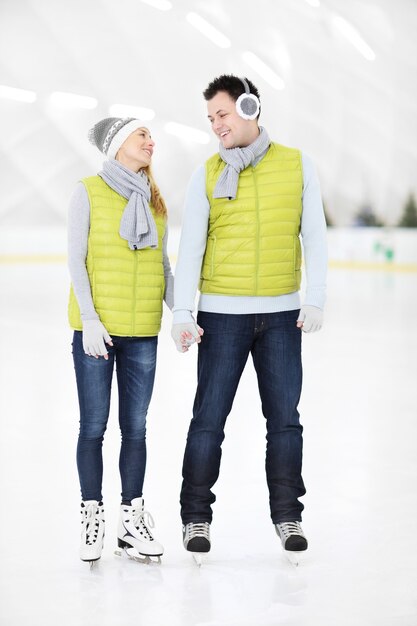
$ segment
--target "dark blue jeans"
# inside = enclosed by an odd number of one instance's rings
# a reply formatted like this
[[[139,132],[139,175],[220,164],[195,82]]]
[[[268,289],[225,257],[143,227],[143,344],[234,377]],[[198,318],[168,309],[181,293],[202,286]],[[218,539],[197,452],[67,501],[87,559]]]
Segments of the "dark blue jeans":
[[[221,447],[226,419],[231,410],[238,384],[250,352],[257,375],[263,415],[266,419],[267,440],[266,453],[266,473],[270,499],[270,510],[273,523],[288,521],[301,521],[301,513],[304,507],[297,499],[306,493],[301,475],[302,459],[302,429],[297,408],[300,397],[302,380],[301,345],[301,330],[296,327],[299,310],[265,314],[223,314],[199,312],[197,322],[205,331],[198,349],[198,384],[183,462],[183,480],[181,494],[181,515],[183,523],[204,521],[212,522],[212,505],[216,499],[211,489],[218,478],[221,458]],[[243,494],[244,485],[237,485],[236,494]]]
[[[113,347],[108,345],[109,357],[106,361],[102,356],[98,359],[85,355],[82,344],[82,331],[75,331],[73,339],[73,355],[77,384],[80,412],[80,428],[77,449],[77,464],[82,496],[83,500],[102,500],[102,480],[103,472],[102,445],[109,415],[112,379],[115,362],[117,376],[119,403],[119,423],[122,437],[119,461],[122,489],[122,500],[127,501],[142,496],[142,492],[146,463],[146,417],[153,390],[156,364],[157,337],[122,337],[112,336]]]

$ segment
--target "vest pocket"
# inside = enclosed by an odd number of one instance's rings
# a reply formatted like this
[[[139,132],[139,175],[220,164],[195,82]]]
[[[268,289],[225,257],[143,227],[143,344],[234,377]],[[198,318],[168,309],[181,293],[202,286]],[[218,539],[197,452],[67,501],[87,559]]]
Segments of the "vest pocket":
[[[302,256],[300,240],[298,236],[294,236],[294,268],[295,272],[299,272],[301,268]]]
[[[202,269],[201,276],[203,279],[208,280],[212,278],[214,273],[215,250],[216,246],[216,238],[214,235],[210,235],[207,240],[206,250],[205,252]]]
[[[91,293],[93,301],[94,307],[96,307],[96,286],[95,273],[92,268],[89,278],[90,282]]]

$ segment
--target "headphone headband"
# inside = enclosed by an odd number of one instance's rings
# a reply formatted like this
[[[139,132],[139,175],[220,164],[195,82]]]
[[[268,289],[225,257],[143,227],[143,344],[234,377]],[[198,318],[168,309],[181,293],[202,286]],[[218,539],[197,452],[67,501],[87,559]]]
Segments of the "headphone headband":
[[[245,91],[246,94],[250,94],[250,89],[248,84],[245,78],[244,77],[240,77],[240,79],[243,84]]]
[[[248,120],[252,120],[258,117],[260,109],[260,102],[257,96],[251,93],[249,85],[245,78],[241,77],[239,79],[242,83],[244,87],[245,92],[240,95],[236,101],[236,108],[237,112],[243,119]]]

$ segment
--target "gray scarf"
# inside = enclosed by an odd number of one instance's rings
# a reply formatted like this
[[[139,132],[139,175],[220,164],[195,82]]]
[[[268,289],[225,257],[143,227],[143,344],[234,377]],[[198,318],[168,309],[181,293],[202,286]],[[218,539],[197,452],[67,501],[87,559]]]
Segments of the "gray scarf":
[[[260,126],[260,134],[253,143],[246,147],[225,149],[220,143],[219,150],[219,154],[223,161],[227,164],[221,173],[218,179],[214,190],[213,197],[218,198],[228,197],[230,199],[235,199],[236,197],[240,172],[246,168],[250,164],[269,147],[270,141],[268,134],[264,128]]]
[[[127,168],[114,158],[104,162],[102,171],[97,174],[116,192],[128,200],[121,219],[119,232],[120,236],[128,241],[131,251],[147,247],[158,248],[158,235],[155,222],[149,206],[151,195],[149,180],[145,172],[141,170],[137,173]]]

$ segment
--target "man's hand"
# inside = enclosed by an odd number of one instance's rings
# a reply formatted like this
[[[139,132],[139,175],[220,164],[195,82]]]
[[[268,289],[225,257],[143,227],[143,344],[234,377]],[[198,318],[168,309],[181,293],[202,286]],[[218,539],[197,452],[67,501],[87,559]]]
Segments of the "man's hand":
[[[108,353],[105,342],[112,346],[112,340],[103,324],[98,320],[85,320],[83,323],[83,328],[82,335],[84,352],[88,355],[97,358],[102,355],[106,361],[108,359]]]
[[[194,321],[190,322],[173,324],[171,332],[171,335],[175,343],[177,350],[181,352],[186,352],[193,343],[200,343],[204,330],[197,325]]]
[[[301,307],[299,316],[297,322],[297,327],[302,329],[305,333],[315,332],[321,329],[323,322],[323,312],[320,308],[313,306],[309,305],[305,305]]]

